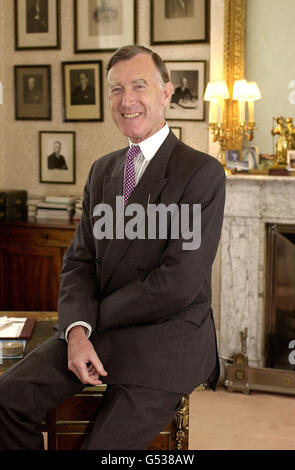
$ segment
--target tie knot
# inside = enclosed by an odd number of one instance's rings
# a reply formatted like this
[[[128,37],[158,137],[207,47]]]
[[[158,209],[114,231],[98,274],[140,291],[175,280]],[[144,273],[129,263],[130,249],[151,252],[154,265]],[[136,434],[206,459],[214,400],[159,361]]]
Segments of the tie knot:
[[[132,160],[138,155],[141,151],[140,147],[137,145],[132,145],[129,149],[127,153],[127,159]]]

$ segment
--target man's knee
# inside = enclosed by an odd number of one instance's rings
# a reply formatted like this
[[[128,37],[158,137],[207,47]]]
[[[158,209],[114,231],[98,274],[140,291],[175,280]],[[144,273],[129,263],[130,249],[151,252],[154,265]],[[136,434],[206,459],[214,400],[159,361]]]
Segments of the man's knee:
[[[8,371],[0,377],[0,422],[3,413],[10,414],[14,412],[19,412],[21,405],[25,403],[25,390],[15,377],[14,371]]]
[[[55,383],[60,381],[60,371],[58,371],[53,363],[52,356],[50,349],[53,343],[51,340],[48,345],[42,345],[34,350],[23,359],[6,371],[0,378],[0,406],[7,410],[12,408],[21,411],[23,408],[25,414],[36,413],[40,405],[39,398],[45,395],[49,395],[48,399],[50,400],[50,391],[52,387],[58,388]]]

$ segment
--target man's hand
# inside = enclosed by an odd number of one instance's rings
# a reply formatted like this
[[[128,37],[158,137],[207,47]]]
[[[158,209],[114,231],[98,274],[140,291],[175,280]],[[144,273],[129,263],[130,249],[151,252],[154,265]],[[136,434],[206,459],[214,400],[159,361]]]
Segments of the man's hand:
[[[107,374],[93,347],[92,343],[87,338],[85,334],[85,330],[83,326],[75,326],[69,331],[68,338],[68,369],[73,372],[82,383],[85,384],[98,385],[103,383],[99,380],[99,376],[106,376]]]

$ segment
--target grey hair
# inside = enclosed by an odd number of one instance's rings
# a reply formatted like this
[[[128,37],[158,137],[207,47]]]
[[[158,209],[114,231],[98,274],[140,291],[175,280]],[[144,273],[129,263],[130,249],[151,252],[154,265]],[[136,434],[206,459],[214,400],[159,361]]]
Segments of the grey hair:
[[[106,70],[107,75],[112,67],[118,62],[131,59],[139,54],[143,54],[150,55],[158,71],[162,81],[164,84],[170,81],[169,73],[166,66],[161,58],[157,53],[150,49],[144,46],[138,45],[127,45],[129,46],[124,46],[118,49],[117,50],[110,59],[107,65]]]

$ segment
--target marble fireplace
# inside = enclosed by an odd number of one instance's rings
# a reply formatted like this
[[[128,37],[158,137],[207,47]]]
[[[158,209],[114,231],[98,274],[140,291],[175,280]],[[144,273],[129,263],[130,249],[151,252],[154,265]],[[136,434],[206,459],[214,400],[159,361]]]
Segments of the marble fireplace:
[[[247,351],[250,367],[265,367],[265,316],[266,294],[266,256],[267,224],[295,224],[295,177],[235,175],[227,177],[227,191],[224,222],[221,241],[221,280],[219,348],[220,355],[227,358],[241,350],[240,331],[248,328]]]

